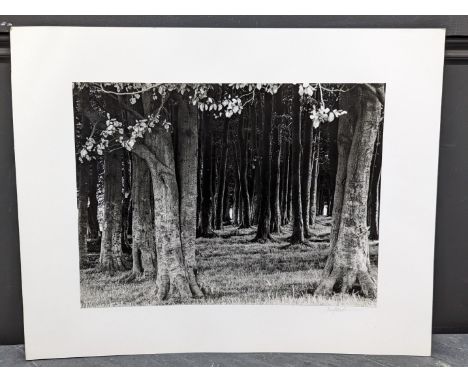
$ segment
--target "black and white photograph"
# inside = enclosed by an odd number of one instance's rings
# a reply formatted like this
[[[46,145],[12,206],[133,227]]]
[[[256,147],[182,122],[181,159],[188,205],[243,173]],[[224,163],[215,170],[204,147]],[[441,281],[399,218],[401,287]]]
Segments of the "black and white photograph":
[[[375,307],[378,299],[379,209],[384,121],[385,83],[140,83],[76,82],[72,84],[73,98],[78,219],[76,223],[79,247],[76,271],[80,273],[81,308],[191,304],[239,305],[248,304],[272,304]]]

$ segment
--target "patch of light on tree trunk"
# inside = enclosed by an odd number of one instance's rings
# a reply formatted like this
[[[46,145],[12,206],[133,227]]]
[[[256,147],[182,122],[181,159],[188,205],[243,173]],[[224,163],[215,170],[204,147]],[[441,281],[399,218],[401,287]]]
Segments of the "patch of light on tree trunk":
[[[229,210],[229,216],[231,220],[233,217],[233,210],[231,207]]]

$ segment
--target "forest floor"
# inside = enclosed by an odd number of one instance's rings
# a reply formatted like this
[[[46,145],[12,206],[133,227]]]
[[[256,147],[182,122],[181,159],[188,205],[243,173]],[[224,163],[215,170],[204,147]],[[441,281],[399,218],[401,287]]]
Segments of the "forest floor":
[[[182,301],[171,299],[162,303],[157,300],[155,294],[155,280],[148,277],[139,278],[130,283],[123,282],[125,274],[107,275],[98,272],[93,268],[81,270],[81,307],[136,306],[186,303],[197,304],[296,304],[338,306],[374,307],[376,300],[367,299],[355,294],[344,295],[338,294],[329,298],[313,296],[313,292],[318,284],[328,251],[328,238],[330,230],[330,218],[319,217],[313,231],[312,239],[305,245],[290,246],[287,240],[291,233],[290,226],[282,227],[282,234],[274,235],[275,241],[266,243],[251,242],[257,231],[253,228],[243,230],[229,225],[221,231],[216,231],[218,237],[208,238],[199,238],[196,243],[197,249],[198,278],[206,297],[198,300]],[[377,279],[377,258],[378,244],[372,241],[370,248],[373,278]]]

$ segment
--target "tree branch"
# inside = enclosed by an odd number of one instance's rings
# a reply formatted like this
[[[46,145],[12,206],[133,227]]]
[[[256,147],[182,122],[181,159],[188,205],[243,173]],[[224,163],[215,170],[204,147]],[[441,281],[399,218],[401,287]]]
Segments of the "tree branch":
[[[373,94],[375,95],[382,105],[386,104],[385,103],[385,96],[384,92],[380,89],[372,85],[367,83],[362,83],[361,86],[367,89]]]

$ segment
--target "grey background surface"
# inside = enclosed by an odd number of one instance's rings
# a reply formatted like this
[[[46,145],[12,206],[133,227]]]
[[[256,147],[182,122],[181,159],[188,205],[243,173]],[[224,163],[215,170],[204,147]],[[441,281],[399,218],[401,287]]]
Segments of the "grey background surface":
[[[320,27],[403,28],[447,28],[447,36],[456,36],[449,39],[444,81],[439,170],[435,257],[433,329],[435,333],[468,333],[468,113],[468,40],[461,37],[468,37],[468,16],[165,16],[0,16],[0,22],[7,21],[15,25],[76,26],[170,27],[293,27],[316,28]],[[8,34],[0,34],[0,344],[18,344],[23,342],[23,332],[19,246],[11,105],[10,65],[8,54]],[[37,275],[39,281],[48,275]],[[410,199],[418,195],[408,195]],[[418,149],[415,144],[415,156]]]

